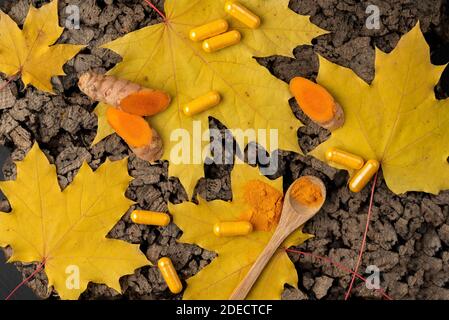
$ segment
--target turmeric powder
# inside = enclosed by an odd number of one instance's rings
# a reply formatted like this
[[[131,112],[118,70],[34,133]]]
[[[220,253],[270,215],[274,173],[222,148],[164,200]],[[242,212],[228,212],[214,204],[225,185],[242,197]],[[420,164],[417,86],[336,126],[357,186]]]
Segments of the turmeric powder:
[[[260,231],[269,231],[273,229],[277,226],[282,211],[283,201],[283,194],[271,186],[259,180],[250,180],[244,187],[244,199],[249,208],[247,211],[242,214],[241,219],[251,222],[255,230]]]
[[[291,188],[290,192],[290,196],[299,203],[305,206],[314,207],[320,205],[323,201],[323,195],[320,186],[317,185],[307,177],[302,177],[295,182]]]
[[[290,82],[290,90],[297,100],[299,106],[308,117],[313,121],[324,128],[331,130],[334,130],[340,127],[344,124],[344,113],[342,108],[334,99],[330,93],[323,87],[305,78],[299,77],[295,77]]]

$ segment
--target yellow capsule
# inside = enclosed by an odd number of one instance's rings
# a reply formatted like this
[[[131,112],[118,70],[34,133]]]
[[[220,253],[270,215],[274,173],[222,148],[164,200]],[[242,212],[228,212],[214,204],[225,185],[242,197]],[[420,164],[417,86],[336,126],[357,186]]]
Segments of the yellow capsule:
[[[177,294],[181,292],[183,288],[182,284],[170,258],[167,257],[163,257],[158,260],[158,267],[169,289],[172,293]]]
[[[213,21],[204,25],[197,27],[191,30],[189,34],[190,39],[195,42],[204,40],[209,38],[223,33],[227,31],[228,29],[228,24],[226,20],[222,19],[218,19],[218,20]]]
[[[159,212],[148,211],[136,210],[131,215],[131,219],[134,223],[147,225],[166,226],[170,223],[170,216],[167,214]]]
[[[216,236],[221,237],[238,236],[247,235],[253,231],[253,227],[251,223],[247,221],[237,221],[235,222],[222,222],[216,223],[213,227],[213,231]]]
[[[261,22],[259,17],[252,12],[244,6],[236,1],[235,0],[225,1],[225,11],[230,15],[244,24],[250,28],[254,29],[259,27]]]
[[[333,147],[330,147],[326,152],[325,156],[327,161],[329,162],[333,162],[337,164],[339,164],[348,168],[358,170],[362,168],[364,164],[364,160],[362,157]]]
[[[239,31],[235,30],[234,30],[216,36],[203,41],[202,47],[205,52],[211,53],[239,43],[241,39],[241,35]]]
[[[220,94],[216,91],[210,91],[210,92],[193,100],[185,105],[183,109],[184,114],[188,116],[193,116],[197,114],[207,110],[219,104],[221,100],[221,98]]]
[[[353,192],[360,192],[367,184],[376,173],[379,170],[380,166],[379,162],[376,160],[370,160],[366,162],[366,163],[352,178],[349,183],[349,189]]]

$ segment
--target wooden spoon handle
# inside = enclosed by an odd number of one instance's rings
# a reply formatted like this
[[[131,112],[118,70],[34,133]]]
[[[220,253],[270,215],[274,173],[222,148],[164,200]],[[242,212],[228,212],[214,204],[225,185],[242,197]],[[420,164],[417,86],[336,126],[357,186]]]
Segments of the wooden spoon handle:
[[[277,229],[270,240],[270,241],[255,262],[244,278],[238,286],[233,292],[229,299],[232,300],[241,300],[245,299],[252,287],[267,264],[275,252],[279,247],[288,235],[278,229]]]

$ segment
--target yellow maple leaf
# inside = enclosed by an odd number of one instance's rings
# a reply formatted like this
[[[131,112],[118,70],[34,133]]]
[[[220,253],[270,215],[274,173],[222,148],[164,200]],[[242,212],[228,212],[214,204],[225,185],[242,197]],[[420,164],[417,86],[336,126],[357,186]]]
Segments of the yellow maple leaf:
[[[223,221],[237,221],[246,216],[245,212],[249,209],[245,199],[245,188],[248,182],[257,180],[271,186],[282,196],[282,178],[275,180],[270,180],[260,174],[259,170],[246,165],[235,166],[231,176],[233,193],[234,197],[232,202],[217,200],[207,202],[199,197],[199,206],[187,201],[177,205],[169,204],[169,210],[174,218],[174,223],[182,229],[183,234],[178,241],[188,243],[194,243],[208,250],[215,251],[219,256],[197,274],[186,281],[188,285],[184,294],[184,299],[227,299],[243,278],[271,238],[274,228],[269,231],[254,231],[247,236],[231,237],[217,237],[213,232],[213,227],[215,223]],[[280,248],[275,254],[257,281],[247,298],[248,299],[279,299],[286,283],[296,287],[298,279],[295,267],[284,250]],[[297,230],[284,242],[283,247],[301,244],[312,236]]]
[[[397,46],[390,54],[386,54],[377,49],[375,63],[376,77],[370,86],[356,76],[351,70],[336,65],[320,57],[320,69],[317,81],[329,90],[344,108],[346,119],[344,127],[333,132],[330,139],[316,148],[311,154],[324,161],[324,153],[330,147],[337,147],[360,155],[366,159],[376,159],[381,162],[385,181],[390,189],[398,194],[410,191],[420,191],[435,193],[449,188],[449,165],[447,161],[449,154],[449,100],[438,101],[435,97],[434,88],[438,81],[445,66],[433,66],[430,61],[430,51],[418,25],[401,39]]]
[[[31,6],[27,16],[22,31],[17,25],[9,16],[0,10],[0,71],[9,76],[20,74],[25,85],[31,84],[38,89],[44,91],[52,93],[52,86],[50,81],[52,76],[65,75],[62,67],[65,63],[79,52],[84,46],[79,45],[61,44],[54,44],[62,34],[63,30],[59,25],[58,20],[58,0],[53,0],[50,4],[43,5],[39,10]]]
[[[163,159],[170,160],[170,175],[179,177],[187,192],[191,193],[198,179],[202,176],[203,162],[202,150],[209,143],[209,138],[201,142],[201,136],[208,128],[208,116],[214,116],[230,129],[252,129],[279,130],[279,148],[299,152],[296,133],[301,123],[294,116],[288,104],[290,96],[287,85],[274,77],[254,60],[253,56],[267,56],[277,54],[291,56],[292,51],[297,45],[310,43],[311,39],[325,32],[309,22],[309,17],[298,15],[288,8],[288,0],[241,1],[262,18],[262,25],[257,29],[253,30],[226,16],[224,9],[224,0],[165,0],[166,21],[128,34],[104,46],[123,56],[123,61],[112,70],[111,74],[151,87],[166,90],[173,98],[171,106],[164,112],[150,119],[150,123],[161,135],[165,149]],[[243,35],[241,43],[215,53],[205,53],[201,48],[201,43],[194,43],[188,38],[189,30],[218,18],[227,18],[231,29],[238,29]],[[191,118],[183,115],[182,106],[193,99],[212,90],[216,90],[221,93],[223,100],[219,106]],[[189,136],[187,143],[190,156],[184,161],[175,157],[179,156],[175,147],[181,141],[171,136],[176,130],[185,129]],[[94,144],[113,132],[104,119],[106,105],[100,104],[96,111],[99,118],[99,128]],[[193,137],[193,121],[199,121],[200,125],[199,137]],[[262,146],[272,145],[268,136],[266,143],[259,141]],[[199,150],[194,148],[199,143]]]
[[[62,193],[58,184],[55,167],[50,164],[36,143],[24,160],[17,163],[17,180],[0,182],[1,191],[7,196],[12,208],[11,214],[0,213],[0,247],[12,246],[13,254],[8,262],[20,261],[25,263],[44,262],[49,286],[53,286],[62,299],[76,299],[86,288],[89,282],[103,283],[120,292],[119,278],[124,275],[133,273],[135,269],[149,264],[144,254],[140,251],[139,246],[119,240],[105,238],[108,233],[133,203],[123,196],[131,180],[127,172],[127,161],[107,162],[94,173],[85,162],[71,184]]]

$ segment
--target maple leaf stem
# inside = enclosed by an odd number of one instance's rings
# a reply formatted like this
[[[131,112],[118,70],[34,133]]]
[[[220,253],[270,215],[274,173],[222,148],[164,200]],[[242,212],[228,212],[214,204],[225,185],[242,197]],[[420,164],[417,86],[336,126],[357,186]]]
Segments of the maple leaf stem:
[[[347,273],[353,274],[353,276],[361,280],[366,283],[367,283],[367,279],[363,277],[363,276],[347,267],[327,257],[316,255],[312,253],[291,249],[286,248],[285,251],[311,257],[320,260],[324,261],[334,266],[344,272]],[[394,300],[393,298],[386,294],[386,293],[383,289],[379,288],[374,290],[378,291],[385,299],[390,300]]]
[[[29,276],[16,286],[8,295],[5,299],[6,300],[10,300],[10,299],[21,287],[27,283],[37,274],[41,271],[42,271],[45,265],[46,261],[45,259],[41,264],[40,263],[34,272]]]
[[[356,277],[355,274],[357,273],[360,266],[364,251],[366,244],[366,240],[370,222],[372,213],[372,210],[374,202],[374,195],[375,193],[378,176],[378,171],[377,171],[372,185],[369,205],[367,219],[365,227],[365,229],[360,247],[357,261],[351,281],[348,289],[345,295],[345,299],[346,301],[349,297],[351,293],[354,283]]]
[[[165,21],[167,20],[165,15],[149,0],[144,0],[148,5],[160,15],[163,19]]]
[[[0,86],[0,92],[4,90],[11,82],[17,80],[18,78],[21,74],[21,69],[20,71],[13,75],[7,78],[5,83],[4,84]]]

